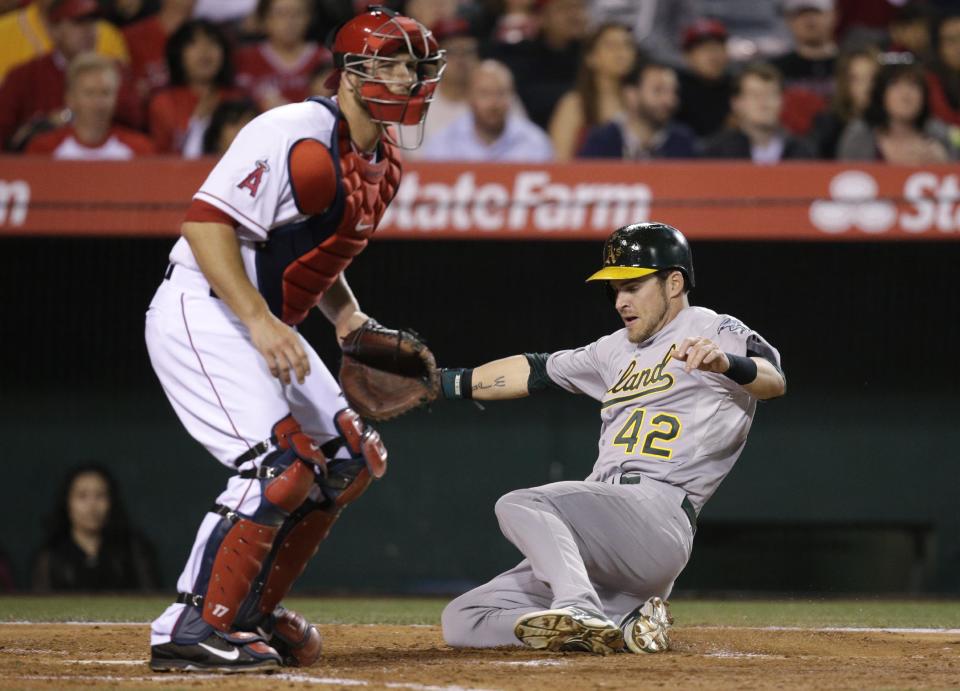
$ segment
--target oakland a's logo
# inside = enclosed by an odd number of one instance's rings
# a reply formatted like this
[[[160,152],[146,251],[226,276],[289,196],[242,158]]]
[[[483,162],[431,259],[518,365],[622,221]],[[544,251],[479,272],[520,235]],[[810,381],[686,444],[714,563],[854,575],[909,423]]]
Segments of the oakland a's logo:
[[[623,252],[623,246],[617,242],[607,243],[604,262],[605,266],[617,265],[619,259]]]
[[[664,371],[670,361],[672,352],[677,346],[672,344],[660,362],[650,368],[638,369],[636,360],[632,360],[625,370],[621,372],[617,381],[607,392],[615,397],[603,400],[601,408],[606,408],[615,404],[668,390],[674,385],[675,379],[673,375]]]
[[[255,169],[250,172],[237,186],[240,189],[247,189],[251,197],[255,196],[259,187],[264,173],[269,172],[270,168],[266,160],[257,160]]]

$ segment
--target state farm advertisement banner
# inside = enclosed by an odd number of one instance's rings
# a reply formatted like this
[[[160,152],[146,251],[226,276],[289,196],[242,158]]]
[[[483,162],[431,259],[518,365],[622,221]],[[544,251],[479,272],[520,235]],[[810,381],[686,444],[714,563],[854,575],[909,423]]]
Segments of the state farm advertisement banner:
[[[413,239],[571,240],[604,238],[614,227],[652,219],[673,224],[695,239],[825,240],[952,239],[960,237],[960,171],[953,165],[912,168],[876,164],[790,163],[771,167],[722,162],[636,164],[587,162],[564,165],[407,164],[400,190],[378,232],[378,237]],[[133,162],[52,162],[40,159],[0,157],[0,235],[175,235],[189,200],[212,166],[211,160],[146,159]]]

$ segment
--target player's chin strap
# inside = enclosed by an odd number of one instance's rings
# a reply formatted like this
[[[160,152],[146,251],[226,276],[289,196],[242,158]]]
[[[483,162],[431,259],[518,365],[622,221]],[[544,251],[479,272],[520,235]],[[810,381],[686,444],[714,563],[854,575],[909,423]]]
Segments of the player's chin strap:
[[[232,629],[276,633],[284,641],[284,630],[297,630],[279,603],[303,571],[345,506],[353,502],[365,491],[372,479],[382,477],[386,470],[387,454],[377,431],[366,425],[353,409],[344,408],[333,418],[340,434],[337,444],[347,448],[349,458],[324,459],[322,472],[311,474],[307,485],[290,483],[281,512],[266,521],[271,513],[261,508],[250,518],[219,504],[210,509],[223,519],[210,537],[194,592],[179,594],[177,601],[190,606],[175,628],[175,642],[189,642],[201,634],[204,623],[224,631]],[[243,472],[240,476],[260,479],[264,485],[263,494],[269,505],[281,499],[273,484],[287,478],[274,452],[260,467]],[[322,457],[318,448],[300,430],[292,416],[276,424],[272,440],[284,456],[291,447],[295,436],[303,450]],[[303,664],[311,664],[310,658],[300,659],[303,649],[291,644],[287,650]],[[212,584],[230,582],[233,587],[217,590]],[[193,614],[202,611],[202,623]],[[224,553],[231,556],[220,561]]]

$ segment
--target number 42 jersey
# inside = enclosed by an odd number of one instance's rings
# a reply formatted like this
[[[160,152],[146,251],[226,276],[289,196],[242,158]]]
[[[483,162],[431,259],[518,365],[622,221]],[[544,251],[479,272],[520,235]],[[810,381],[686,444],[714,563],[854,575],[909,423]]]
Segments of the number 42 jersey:
[[[705,337],[718,344],[721,350],[735,355],[760,356],[780,367],[780,353],[760,335],[735,318],[700,307],[686,307],[660,331],[638,345],[630,342],[625,328],[578,349],[554,352],[547,361],[547,374],[553,382],[569,392],[586,394],[599,401],[602,421],[598,458],[588,480],[607,481],[622,473],[638,473],[683,488],[699,512],[733,466],[744,447],[758,400],[725,375],[697,370],[684,372],[684,363],[670,356],[686,337]]]

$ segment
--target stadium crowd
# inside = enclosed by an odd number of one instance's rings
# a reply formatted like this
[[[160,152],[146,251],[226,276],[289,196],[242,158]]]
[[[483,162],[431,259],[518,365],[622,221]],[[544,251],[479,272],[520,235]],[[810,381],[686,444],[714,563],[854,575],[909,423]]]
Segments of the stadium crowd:
[[[386,3],[429,26],[446,52],[447,69],[425,124],[423,146],[408,157],[425,160],[567,161],[579,158],[642,160],[698,157],[747,160],[766,165],[786,159],[869,160],[918,165],[960,158],[960,8],[955,0],[408,0]],[[0,0],[0,142],[5,150],[68,159],[121,159],[157,154],[196,157],[223,153],[237,131],[261,111],[314,95],[331,96],[325,82],[334,65],[323,41],[331,29],[371,3],[360,0]]]

